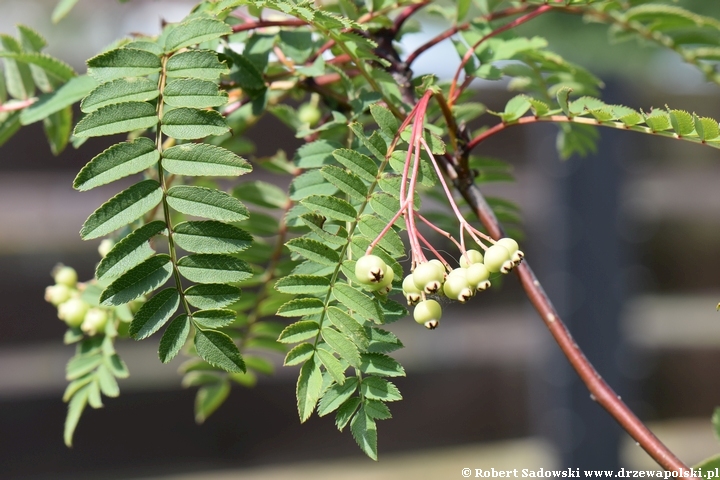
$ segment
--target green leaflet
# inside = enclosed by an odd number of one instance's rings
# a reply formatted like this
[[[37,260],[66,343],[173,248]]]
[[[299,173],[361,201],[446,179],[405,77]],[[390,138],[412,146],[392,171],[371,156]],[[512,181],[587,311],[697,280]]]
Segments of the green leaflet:
[[[73,78],[55,91],[47,94],[41,95],[37,102],[22,111],[20,115],[20,120],[23,125],[27,125],[43,119],[54,113],[74,104],[87,95],[97,84],[93,78],[86,75],[82,75]]]
[[[274,288],[280,292],[297,295],[298,294],[313,294],[327,292],[330,285],[328,278],[324,277],[308,275],[288,275],[290,276],[281,277],[275,284]]]
[[[378,174],[378,168],[376,163],[372,159],[353,150],[347,149],[339,149],[332,152],[335,159],[349,170],[366,181],[373,182]]]
[[[320,170],[321,175],[341,191],[356,200],[361,201],[365,200],[367,193],[367,188],[364,182],[357,175],[332,165],[327,165]]]
[[[291,182],[290,189],[290,199],[295,200],[301,200],[313,194],[328,195],[333,195],[337,190],[333,185],[325,181],[323,177],[318,170],[310,170],[298,176]]]
[[[342,385],[338,384],[333,385],[323,396],[320,400],[318,407],[318,416],[322,417],[336,410],[357,391],[358,385],[358,381],[357,377],[351,377],[346,379]]]
[[[330,322],[342,333],[351,339],[360,350],[366,350],[369,346],[369,339],[365,329],[352,317],[338,307],[332,306],[328,308],[327,315]],[[370,330],[375,331],[375,329]]]
[[[375,301],[365,294],[349,285],[341,283],[337,283],[334,288],[332,293],[336,300],[349,309],[355,312],[364,318],[371,320],[376,323],[383,323],[384,317],[382,312]]]
[[[177,355],[186,341],[190,331],[190,320],[187,315],[183,314],[175,318],[168,326],[161,339],[159,347],[159,358],[163,363],[167,363]]]
[[[230,383],[226,380],[201,386],[196,394],[195,409],[195,419],[196,423],[201,424],[223,403],[228,396],[231,390]]]
[[[104,364],[98,367],[96,371],[96,377],[98,381],[101,392],[108,397],[118,397],[120,392],[118,384],[110,369]]]
[[[203,330],[197,329],[195,336],[195,345],[197,353],[200,357],[211,365],[218,367],[229,372],[245,372],[245,364],[236,345],[228,336],[221,332],[213,330]]]
[[[252,236],[239,228],[220,222],[212,220],[208,221],[194,221],[179,223],[174,227],[173,238],[180,247],[189,252],[196,253],[236,253],[247,249],[252,242]]]
[[[324,309],[324,305],[323,301],[317,298],[297,298],[284,303],[277,311],[277,315],[285,317],[301,317],[321,313]]]
[[[87,403],[89,387],[87,385],[77,391],[68,404],[68,411],[64,427],[64,442],[66,446],[71,447],[72,445],[72,439],[75,428],[76,428],[83,411]]]
[[[290,350],[286,355],[283,365],[288,366],[296,365],[305,362],[312,357],[315,351],[313,345],[306,343],[301,343]]]
[[[208,309],[206,310],[200,310],[193,313],[192,318],[194,322],[203,327],[210,328],[220,328],[230,324],[236,319],[236,314],[233,310],[221,309]]]
[[[21,125],[21,112],[17,111],[9,114],[0,124],[0,146],[4,144],[8,140],[20,129]]]
[[[175,26],[165,40],[165,49],[169,52],[177,50],[183,47],[197,44],[231,34],[232,30],[229,25],[210,17],[197,17]]]
[[[244,261],[228,255],[212,254],[194,254],[179,259],[177,264],[181,275],[191,281],[199,283],[237,283],[252,276],[252,268]]]
[[[284,190],[272,184],[258,180],[243,183],[233,190],[233,196],[248,203],[263,207],[277,209],[285,207],[288,201],[288,197]]]
[[[304,363],[301,369],[296,388],[296,395],[298,402],[298,411],[301,423],[304,423],[310,416],[315,408],[321,394],[323,381],[319,363],[312,357]]]
[[[173,209],[185,214],[227,222],[238,222],[247,219],[249,215],[247,209],[240,201],[224,192],[204,187],[178,185],[170,188],[167,193],[167,202]]]
[[[176,288],[167,288],[154,295],[151,299],[144,303],[135,315],[129,329],[130,336],[137,340],[141,340],[148,337],[159,330],[169,319],[176,311],[179,306],[180,300],[180,296]]]
[[[104,83],[119,78],[144,76],[159,72],[161,68],[161,59],[156,55],[144,50],[128,48],[118,48],[101,54],[88,60],[88,74],[94,78],[100,83]]]
[[[315,168],[319,168],[333,161],[333,152],[341,146],[337,143],[324,140],[316,140],[316,141],[308,143],[297,149],[295,161],[298,168],[308,169]]]
[[[166,112],[163,116],[161,129],[164,134],[179,139],[198,139],[213,135],[221,135],[227,132],[229,128],[223,116],[218,112],[211,110],[202,110],[193,108],[181,107]]]
[[[365,407],[361,406],[351,421],[351,430],[353,437],[364,453],[373,460],[377,460],[377,428],[374,419],[365,413]]]
[[[362,362],[360,368],[363,373],[370,375],[385,376],[390,377],[405,376],[404,368],[394,359],[386,355],[379,353],[366,353],[361,355]]]
[[[345,222],[351,222],[355,220],[357,216],[357,211],[348,202],[336,197],[321,195],[312,195],[300,201],[300,203],[310,210],[319,212],[322,215],[328,218]]]
[[[146,78],[140,77],[129,77],[127,78],[121,78],[99,85],[82,100],[80,107],[84,113],[90,113],[102,107],[112,104],[134,101],[145,102],[155,99],[159,94],[157,87],[157,83]]]
[[[363,235],[370,239],[375,239],[385,227],[387,223],[373,215],[363,215],[358,223],[358,228]],[[378,244],[389,253],[394,256],[401,257],[405,255],[405,248],[402,240],[395,230],[389,229],[385,234]]]
[[[51,18],[53,23],[57,23],[67,15],[72,9],[79,0],[60,0],[56,5],[52,13]]]
[[[252,166],[245,160],[226,149],[212,145],[200,143],[189,143],[172,147],[164,151],[162,165],[164,170],[177,175],[192,176],[237,176],[245,174],[252,170]]]
[[[165,87],[163,94],[163,101],[170,106],[177,107],[206,108],[224,106],[228,100],[228,93],[219,91],[217,85],[211,81],[189,78],[184,79],[177,79],[169,82]]]
[[[364,403],[364,408],[367,415],[371,418],[379,420],[389,419],[393,417],[392,416],[389,409],[386,404],[380,401],[376,400],[366,400]]]
[[[72,110],[70,106],[52,114],[43,120],[43,125],[46,137],[49,142],[51,150],[54,155],[59,155],[67,145],[72,129]]]
[[[232,304],[240,300],[240,289],[231,285],[221,284],[199,284],[188,288],[185,292],[185,297],[189,304],[197,308],[204,309],[222,308]]]
[[[338,408],[336,416],[336,425],[339,430],[342,431],[352,418],[353,414],[361,403],[360,398],[356,397],[352,397],[347,400]]]
[[[370,107],[370,111],[373,118],[382,131],[392,138],[396,135],[399,129],[400,125],[399,121],[395,117],[387,108],[378,104],[372,104]]]
[[[307,339],[316,337],[320,330],[317,322],[308,320],[302,320],[287,326],[280,334],[277,341],[284,343],[296,343]]]
[[[76,76],[75,71],[67,64],[51,56],[44,53],[34,52],[14,52],[0,51],[0,58],[11,58],[17,62],[37,67],[55,79],[63,83]]]
[[[89,373],[102,363],[103,359],[101,354],[97,353],[98,354],[84,355],[77,355],[70,360],[66,366],[66,380],[75,380]]]
[[[325,368],[326,372],[331,376],[336,383],[341,385],[345,383],[346,378],[344,373],[347,368],[347,363],[343,364],[333,355],[331,351],[326,350],[323,348],[318,348],[316,354],[317,357],[321,362]]]
[[[159,183],[154,180],[146,180],[132,186],[113,197],[94,212],[85,222],[80,232],[81,237],[85,240],[99,237],[107,234],[137,219],[155,207],[162,199],[162,190]]]
[[[153,237],[166,231],[166,224],[162,221],[153,221],[141,227],[134,231],[114,245],[110,252],[104,257],[98,265],[95,274],[98,279],[117,277],[131,268],[137,265],[154,254],[156,252],[149,246],[149,240]]]
[[[402,397],[399,391],[395,385],[384,379],[374,376],[369,376],[362,379],[362,382],[360,387],[362,395],[366,398],[371,399],[380,400],[385,402],[402,400]]]
[[[103,291],[100,297],[100,303],[107,305],[121,305],[136,299],[145,294],[156,289],[167,281],[172,274],[172,266],[170,256],[163,254],[159,254],[148,259],[134,267],[118,278]]]
[[[166,64],[166,73],[169,78],[186,78],[188,77],[214,81],[221,75],[229,73],[229,70],[224,62],[219,61],[217,53],[209,50],[190,50],[178,53],[169,58]]]
[[[339,262],[339,256],[337,252],[323,244],[314,240],[301,237],[287,241],[286,245],[291,251],[299,254],[309,260],[322,265],[333,266]]]
[[[6,88],[11,97],[24,100],[33,96],[35,89],[35,84],[29,66],[10,57],[5,57],[3,60]],[[16,39],[8,35],[0,35],[0,52],[5,52],[17,54],[22,53],[22,48]]]
[[[145,170],[158,162],[160,156],[153,141],[145,137],[140,137],[132,141],[115,144],[96,156],[82,168],[74,180],[73,187],[80,191],[88,190]]]
[[[359,352],[356,346],[342,334],[332,328],[323,326],[322,331],[322,337],[325,342],[345,360],[351,365],[355,367],[359,367],[361,361]]]
[[[94,111],[79,121],[74,130],[74,135],[81,138],[88,137],[112,135],[137,130],[150,128],[156,125],[158,120],[154,106],[148,103],[135,101],[105,106]]]

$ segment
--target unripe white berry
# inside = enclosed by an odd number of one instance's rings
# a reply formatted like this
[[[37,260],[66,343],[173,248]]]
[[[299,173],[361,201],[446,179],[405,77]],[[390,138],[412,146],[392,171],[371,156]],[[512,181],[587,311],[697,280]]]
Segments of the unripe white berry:
[[[426,262],[416,266],[412,274],[414,283],[416,287],[427,294],[432,294],[438,291],[441,287],[445,277],[444,267],[441,269],[436,263]]]
[[[471,287],[479,291],[483,291],[490,287],[491,284],[489,280],[490,273],[487,268],[483,263],[476,263],[467,268],[467,279]]]
[[[497,241],[497,244],[503,245],[507,249],[511,256],[511,259],[515,265],[520,263],[524,257],[524,253],[519,249],[517,242],[513,239],[508,237],[504,237]]]
[[[408,305],[413,305],[420,301],[422,291],[416,287],[413,279],[413,275],[409,274],[404,278],[402,286],[403,293],[407,301]]]
[[[478,263],[482,263],[484,259],[482,253],[476,250],[471,249],[466,251],[465,253],[461,255],[459,263],[461,267],[466,268],[471,265]]]
[[[102,240],[98,247],[98,252],[101,258],[105,258],[114,246],[115,244],[114,240],[106,238]]]
[[[460,275],[455,275],[453,276],[448,276],[443,286],[443,291],[447,297],[464,303],[474,295],[474,290],[470,285],[467,279]]]
[[[56,266],[53,270],[52,274],[55,282],[59,284],[65,285],[72,288],[76,286],[78,278],[77,273],[72,267],[65,266],[60,264]]]
[[[442,313],[442,309],[439,303],[434,300],[426,300],[417,304],[414,310],[413,315],[415,321],[429,329],[433,329],[438,326]]]
[[[72,298],[58,306],[58,317],[71,327],[79,327],[82,323],[89,308],[89,304],[79,298]]]
[[[367,285],[379,282],[383,279],[387,267],[384,261],[380,257],[373,255],[365,255],[357,260],[355,267],[355,274],[359,282]]]
[[[446,281],[451,277],[458,276],[465,278],[467,277],[467,269],[465,268],[459,267],[461,268],[456,268],[452,270],[448,273]]]
[[[108,318],[107,312],[100,308],[90,308],[85,315],[81,325],[81,330],[88,335],[92,336],[104,331]]]
[[[55,285],[46,287],[45,292],[44,299],[48,302],[55,306],[57,306],[71,298],[72,290],[68,286],[61,284],[57,284]]]
[[[500,272],[506,262],[511,261],[509,252],[504,246],[496,244],[487,249],[484,256],[484,265],[487,267],[488,271],[493,273]]]

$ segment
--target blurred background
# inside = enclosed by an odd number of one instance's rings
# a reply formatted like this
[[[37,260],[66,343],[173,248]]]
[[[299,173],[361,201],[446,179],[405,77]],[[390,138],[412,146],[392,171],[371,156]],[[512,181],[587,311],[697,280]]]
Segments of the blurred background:
[[[332,420],[313,418],[302,426],[297,419],[294,392],[297,369],[283,368],[251,389],[235,388],[226,403],[201,427],[193,422],[194,391],[180,388],[176,363],[161,365],[157,358],[157,339],[117,346],[132,375],[120,383],[121,397],[107,400],[102,410],[85,410],[70,450],[62,444],[64,367],[74,348],[62,345],[64,325],[41,296],[58,261],[75,267],[83,280],[91,277],[97,260],[97,241],[82,242],[77,234],[84,219],[117,189],[117,185],[79,194],[70,187],[77,170],[112,141],[102,138],[53,158],[37,123],[21,131],[0,150],[0,479],[85,479],[364,478],[460,478],[461,468],[653,468],[654,464],[590,397],[559,351],[513,277],[461,308],[447,309],[442,328],[429,333],[409,320],[391,325],[406,347],[396,353],[408,376],[397,381],[405,399],[392,407],[394,419],[379,424],[380,463],[366,459],[347,432],[337,433]],[[709,417],[720,400],[720,316],[714,309],[720,297],[720,167],[717,150],[648,136],[603,129],[597,155],[562,162],[555,153],[555,127],[539,125],[507,131],[482,145],[480,153],[505,159],[513,165],[517,183],[484,185],[485,194],[512,199],[522,207],[526,240],[520,245],[582,349],[603,376],[655,433],[689,465],[720,451],[720,444],[713,436]],[[667,105],[720,118],[720,87],[706,84],[699,73],[672,53],[635,42],[608,46],[606,27],[551,13],[523,27],[522,33],[544,35],[555,50],[605,79],[604,100],[645,109]],[[134,0],[128,3],[83,0],[59,26],[49,23],[54,0],[0,0],[0,33],[14,34],[15,23],[27,24],[48,37],[49,52],[84,72],[84,60],[126,33],[158,33],[161,20],[179,21],[195,2]],[[261,156],[285,147],[291,155],[300,142],[269,117],[250,132]],[[419,58],[415,73],[454,71],[456,54],[447,43]],[[478,85],[477,99],[493,110],[501,110],[509,96],[501,83]],[[424,17],[427,34],[408,36],[404,44],[408,51],[443,28]],[[697,1],[677,3],[720,19],[718,2]]]

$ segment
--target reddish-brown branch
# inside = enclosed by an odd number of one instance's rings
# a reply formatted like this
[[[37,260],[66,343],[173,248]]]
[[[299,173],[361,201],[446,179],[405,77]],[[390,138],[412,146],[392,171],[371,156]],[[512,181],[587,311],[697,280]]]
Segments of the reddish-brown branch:
[[[35,98],[30,98],[25,100],[9,102],[4,104],[0,104],[0,112],[7,112],[21,110],[28,107],[34,103],[39,99]]]
[[[307,22],[297,19],[291,19],[287,20],[276,20],[278,21],[261,20],[235,25],[232,27],[233,33],[267,27],[277,26],[294,27],[298,27],[307,25]]]
[[[422,0],[421,2],[411,5],[407,7],[395,18],[394,23],[392,30],[393,36],[396,36],[404,24],[407,19],[419,10],[425,6],[430,3],[430,0]]]

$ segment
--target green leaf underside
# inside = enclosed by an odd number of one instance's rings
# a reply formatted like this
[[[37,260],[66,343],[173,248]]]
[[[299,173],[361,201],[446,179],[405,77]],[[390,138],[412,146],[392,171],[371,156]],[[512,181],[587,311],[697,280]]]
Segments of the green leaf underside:
[[[38,52],[10,52],[0,50],[0,57],[11,58],[23,64],[29,64],[32,68],[36,68],[61,82],[65,82],[76,76],[75,71],[67,64],[47,54]],[[45,77],[45,82],[48,80]]]
[[[333,155],[337,161],[364,180],[371,182],[374,181],[378,173],[378,167],[374,160],[353,150],[347,149],[339,149],[333,152]]]
[[[200,284],[189,287],[185,292],[185,297],[189,304],[200,309],[205,309],[222,308],[238,301],[241,295],[240,289],[234,286],[223,284]]]
[[[128,78],[120,78],[100,85],[96,88],[86,97],[82,101],[80,107],[84,113],[90,113],[102,107],[114,104],[131,101],[146,102],[155,99],[159,94],[157,87],[157,83],[146,78],[140,77],[130,77]]]
[[[290,366],[299,364],[308,360],[314,354],[315,350],[312,344],[306,343],[302,343],[297,345],[289,351],[286,355],[284,362],[284,366]]]
[[[52,13],[51,19],[53,23],[57,23],[67,15],[72,9],[79,0],[60,0],[56,5]],[[67,441],[66,443],[69,447],[70,446]]]
[[[78,102],[90,92],[96,85],[95,80],[86,75],[81,75],[73,78],[55,91],[40,96],[38,100],[29,107],[23,110],[20,115],[20,120],[23,125],[28,125],[43,119],[50,115]]]
[[[296,343],[307,339],[316,337],[320,330],[317,322],[309,320],[301,320],[286,327],[281,333],[278,338],[278,341],[284,343]]]
[[[248,248],[252,241],[252,236],[237,227],[213,220],[207,221],[193,221],[180,223],[174,227],[173,237],[178,245],[186,251],[194,253],[235,253],[240,252]]]
[[[333,295],[341,304],[354,311],[363,317],[371,320],[376,323],[383,323],[384,319],[383,314],[378,305],[374,300],[358,290],[346,284],[338,283],[333,290]]]
[[[366,414],[362,405],[351,421],[351,430],[353,437],[361,449],[373,460],[377,460],[377,430],[375,421]]]
[[[109,368],[105,365],[100,365],[96,372],[97,377],[100,388],[103,394],[109,397],[118,397],[120,392],[118,384],[115,378]]]
[[[247,219],[249,215],[247,208],[238,200],[224,192],[203,187],[177,185],[170,188],[167,193],[167,201],[171,208],[184,214],[227,222],[238,222]]]
[[[193,108],[181,107],[166,112],[163,116],[161,129],[163,133],[171,137],[179,139],[198,139],[213,135],[221,135],[227,132],[229,128],[223,116],[218,112],[211,110],[202,110]]]
[[[402,366],[394,359],[386,355],[379,353],[367,353],[361,355],[362,361],[360,368],[363,373],[370,375],[384,376],[391,377],[405,376],[405,372]]]
[[[323,301],[317,298],[296,298],[284,304],[278,309],[277,314],[278,316],[287,317],[299,317],[316,314],[322,312],[324,309],[324,305]]]
[[[360,404],[360,398],[356,397],[351,397],[340,406],[337,411],[336,418],[336,426],[341,432],[345,427],[351,420],[354,413]]]
[[[77,391],[68,404],[68,411],[64,427],[64,442],[68,447],[72,446],[72,437],[84,409],[87,403],[89,388],[86,384],[86,386]]]
[[[338,253],[320,242],[314,240],[300,237],[289,241],[285,244],[290,250],[301,255],[307,259],[322,265],[331,266],[335,266],[339,261],[339,257]]]
[[[134,231],[114,245],[110,252],[101,260],[96,269],[96,277],[99,279],[116,277],[150,257],[155,253],[148,243],[150,239],[166,230],[166,224],[162,221],[153,221],[141,227]]]
[[[176,288],[167,288],[154,295],[151,299],[144,303],[135,315],[129,329],[129,335],[137,340],[141,340],[148,337],[159,330],[169,319],[176,311],[179,306],[180,300],[180,296]]]
[[[175,107],[205,108],[218,107],[225,105],[228,101],[228,93],[219,91],[217,85],[211,81],[188,78],[173,80],[166,85],[163,94],[164,102],[168,105]]]
[[[218,367],[229,372],[245,372],[245,365],[243,360],[237,347],[227,335],[221,332],[213,330],[201,330],[197,329],[195,336],[195,345],[197,353],[200,357],[211,365]]]
[[[389,408],[386,404],[380,401],[376,400],[366,400],[364,405],[366,414],[371,418],[379,420],[389,419],[392,418]]]
[[[321,175],[340,190],[356,200],[363,201],[367,195],[367,188],[361,178],[354,174],[345,170],[332,165],[327,165],[320,170]]]
[[[162,198],[162,190],[159,183],[154,180],[145,180],[134,185],[113,197],[94,212],[85,222],[80,232],[81,237],[86,240],[103,236],[139,218],[159,204]]]
[[[208,144],[201,144],[189,143],[172,147],[164,151],[162,165],[165,170],[176,175],[193,176],[238,176],[250,172],[253,167],[245,160],[226,149]]]
[[[146,102],[133,101],[117,104],[108,105],[92,112],[78,122],[74,131],[74,135],[81,138],[88,137],[112,135],[142,129],[147,129],[157,125],[158,119],[154,106]]]
[[[342,385],[346,379],[344,373],[347,368],[347,364],[343,364],[334,356],[332,352],[323,348],[317,348],[316,355],[325,368],[326,372],[331,376],[336,383]]]
[[[197,392],[195,404],[195,419],[196,423],[201,424],[218,408],[222,405],[228,396],[231,390],[230,383],[227,380],[201,386]]]
[[[193,313],[192,315],[193,321],[203,327],[210,328],[220,328],[228,325],[234,321],[236,317],[235,311],[224,309],[209,309],[207,310],[201,310]]]
[[[322,336],[327,344],[352,366],[359,367],[361,361],[359,352],[356,346],[342,334],[330,327],[323,327],[322,332]]]
[[[136,299],[145,294],[159,287],[167,281],[172,274],[172,267],[170,255],[160,254],[155,256],[151,257],[122,275],[107,287],[102,293],[100,297],[100,303],[107,305],[121,305]]]
[[[399,391],[395,385],[384,379],[373,376],[369,376],[362,379],[361,392],[365,398],[379,400],[387,402],[392,401],[397,401],[403,399]]]
[[[156,164],[160,158],[154,142],[147,137],[140,137],[132,141],[115,144],[96,156],[80,170],[72,186],[79,191],[85,191],[143,171]]]
[[[177,263],[180,273],[186,278],[191,281],[199,283],[236,283],[246,279],[252,276],[252,268],[244,261],[228,255],[210,254],[194,254],[181,258]]]
[[[275,289],[283,293],[294,294],[309,294],[322,293],[327,291],[330,285],[329,279],[325,277],[321,277],[309,275],[290,275],[280,278],[275,285]]]
[[[320,400],[318,407],[318,416],[322,417],[336,410],[357,391],[358,385],[358,381],[357,377],[349,377],[342,385],[338,384],[333,385],[323,396]]]
[[[232,30],[230,26],[218,20],[207,17],[198,17],[182,23],[176,26],[170,33],[165,41],[165,50],[172,51],[188,46],[197,44],[231,34]]]
[[[183,314],[177,317],[169,324],[162,337],[159,346],[159,358],[163,363],[167,363],[177,355],[186,341],[190,331],[190,320],[187,315]]]
[[[353,222],[357,216],[357,212],[350,204],[343,200],[335,197],[320,195],[311,195],[300,202],[311,211],[316,211],[330,219],[346,222]]]
[[[369,340],[364,329],[355,319],[339,308],[334,306],[328,307],[327,316],[330,322],[341,332],[351,339],[360,349],[364,350],[368,348],[369,344]]]
[[[220,62],[216,52],[205,50],[190,50],[175,54],[166,62],[166,73],[169,78],[185,78],[189,77],[207,80],[215,80],[221,75],[229,73],[229,70],[224,62]]]
[[[128,48],[119,48],[101,54],[88,60],[88,74],[95,78],[98,82],[103,83],[119,78],[132,77],[139,77],[159,72],[161,68],[161,59],[156,55],[144,50]]]
[[[75,380],[94,370],[97,366],[101,364],[103,360],[101,355],[98,352],[97,354],[87,355],[79,355],[72,358],[66,366],[66,380]]]
[[[296,394],[298,402],[298,411],[301,422],[305,422],[310,416],[315,408],[321,394],[323,381],[321,371],[319,365],[313,357],[304,363],[301,369],[296,388]]]

